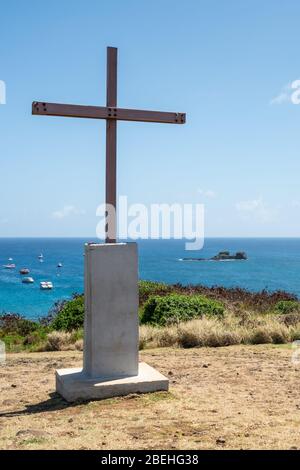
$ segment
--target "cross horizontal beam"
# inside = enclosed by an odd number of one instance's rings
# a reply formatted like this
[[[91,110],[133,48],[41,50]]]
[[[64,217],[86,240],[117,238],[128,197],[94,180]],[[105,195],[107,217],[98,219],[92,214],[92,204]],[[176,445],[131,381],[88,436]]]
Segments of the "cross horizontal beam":
[[[107,119],[129,121],[154,122],[159,123],[182,124],[186,123],[186,114],[182,113],[151,111],[110,107],[90,106],[65,104],[38,102],[32,102],[32,114],[35,115],[61,116],[79,118],[102,119]]]

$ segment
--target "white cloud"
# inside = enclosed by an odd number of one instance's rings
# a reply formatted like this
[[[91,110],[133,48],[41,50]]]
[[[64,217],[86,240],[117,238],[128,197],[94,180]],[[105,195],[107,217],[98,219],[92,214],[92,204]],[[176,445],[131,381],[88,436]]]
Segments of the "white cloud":
[[[277,210],[272,208],[260,197],[256,199],[244,201],[237,202],[235,205],[236,209],[244,220],[249,220],[249,221],[253,220],[264,223],[272,222],[277,214]]]
[[[74,215],[84,215],[85,213],[85,211],[81,209],[79,209],[72,205],[66,205],[60,210],[55,211],[52,213],[52,217],[56,219],[61,219]]]
[[[214,190],[208,189],[209,190],[198,189],[197,192],[201,195],[207,198],[215,198],[217,196],[216,192],[212,191]]]

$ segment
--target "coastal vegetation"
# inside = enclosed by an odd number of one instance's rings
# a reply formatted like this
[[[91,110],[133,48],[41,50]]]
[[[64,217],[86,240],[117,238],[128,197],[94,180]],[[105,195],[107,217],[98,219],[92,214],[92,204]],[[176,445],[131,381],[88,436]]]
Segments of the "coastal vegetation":
[[[263,291],[254,293],[240,288],[232,288],[216,287],[171,285],[148,281],[139,281],[140,350],[150,347],[168,347],[173,346],[185,348],[196,347],[214,347],[238,344],[288,343],[300,339],[300,303],[296,296],[282,291],[273,292]],[[83,349],[84,295],[74,294],[71,300],[56,302],[47,316],[36,321],[30,320],[19,314],[7,313],[0,314],[0,340],[5,342],[7,351],[16,352],[25,350],[32,351],[79,350]]]
[[[150,324],[160,326],[165,326],[176,323],[185,322],[192,319],[197,318],[220,316],[224,315],[224,307],[222,303],[198,294],[190,295],[174,293],[162,296],[160,295],[151,295],[143,306],[140,319],[142,324]]]

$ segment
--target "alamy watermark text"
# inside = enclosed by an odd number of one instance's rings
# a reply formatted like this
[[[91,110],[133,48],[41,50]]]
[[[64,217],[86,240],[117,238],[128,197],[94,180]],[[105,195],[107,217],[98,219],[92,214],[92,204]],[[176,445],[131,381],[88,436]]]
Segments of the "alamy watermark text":
[[[116,221],[118,219],[118,229],[117,231],[119,239],[172,239],[184,239],[189,240],[185,245],[186,250],[198,250],[202,248],[204,243],[204,205],[187,203],[182,204],[178,203],[169,204],[165,203],[159,204],[151,204],[147,206],[141,203],[129,204],[126,196],[120,196],[118,200],[117,210],[111,205],[101,204],[97,209],[96,213],[101,219],[97,225],[96,232],[98,238],[101,239],[108,237],[113,239]]]

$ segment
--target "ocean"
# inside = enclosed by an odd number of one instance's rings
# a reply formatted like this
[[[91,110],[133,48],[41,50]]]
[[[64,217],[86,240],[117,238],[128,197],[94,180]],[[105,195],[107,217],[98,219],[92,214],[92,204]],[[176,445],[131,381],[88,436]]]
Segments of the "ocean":
[[[279,289],[294,293],[300,296],[300,238],[206,238],[203,250],[197,251],[185,251],[185,240],[139,240],[139,278],[172,283],[214,285],[222,285],[227,287],[238,286],[254,291],[265,289],[273,291]],[[72,294],[83,292],[83,263],[84,243],[93,239],[69,238],[0,238],[0,312],[10,312],[19,313],[33,319],[46,315],[56,300],[71,298]],[[248,256],[248,261],[230,261],[222,262],[204,261],[200,262],[179,260],[185,257],[199,257],[210,258],[222,250],[245,251]],[[23,267],[29,268],[35,283],[30,285],[22,284],[19,270]],[[50,291],[40,291],[39,283],[44,280],[53,282],[54,288]],[[2,267],[12,257],[17,269],[9,270]],[[41,263],[38,257],[42,252],[44,261]],[[56,267],[59,262],[63,264],[62,268]]]

